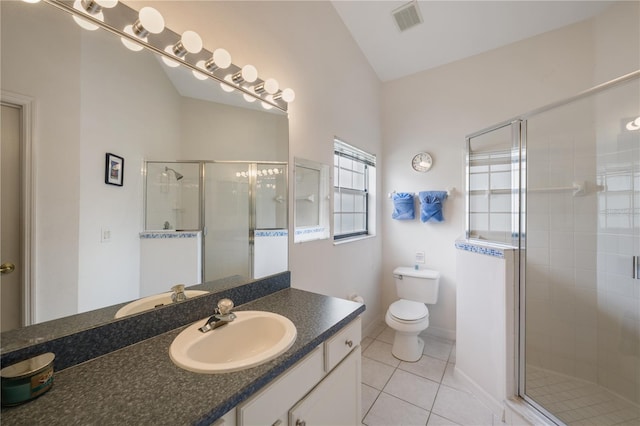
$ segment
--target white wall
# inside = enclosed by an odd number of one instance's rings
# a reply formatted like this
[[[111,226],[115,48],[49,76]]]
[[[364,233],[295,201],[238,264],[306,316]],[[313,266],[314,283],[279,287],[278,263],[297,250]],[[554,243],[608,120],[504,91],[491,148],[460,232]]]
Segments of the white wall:
[[[589,20],[428,71],[383,84],[382,101],[384,163],[382,192],[399,191],[440,190],[452,186],[462,190],[464,186],[463,152],[466,135],[551,102],[560,100],[637,68],[639,63],[619,52],[638,52],[637,32],[624,30],[617,26],[638,26],[637,3],[623,2],[598,20]],[[455,329],[455,263],[454,240],[464,234],[464,196],[459,192],[445,202],[444,213],[446,221],[442,223],[399,222],[390,220],[392,205],[390,201],[383,204],[383,305],[390,303],[395,295],[391,273],[394,266],[413,264],[416,251],[426,251],[426,267],[438,270],[442,273],[440,302],[431,309],[431,331],[451,336]],[[419,174],[411,170],[410,159],[418,151],[430,151],[434,158],[434,166],[427,174]]]
[[[181,113],[182,121],[181,150],[181,159],[188,160],[208,160],[227,161],[232,160],[255,161],[287,161],[287,144],[282,142],[288,140],[288,122],[285,116],[275,113],[270,113],[220,104],[184,97],[182,101]]]
[[[28,14],[23,10],[30,5],[20,2],[2,2],[2,58],[3,62],[1,88],[5,90],[34,98],[37,124],[33,137],[34,175],[34,197],[37,203],[48,207],[37,211],[35,216],[36,260],[40,266],[32,278],[42,284],[36,297],[36,312],[40,313],[36,319],[40,321],[54,317],[76,313],[78,276],[78,251],[75,243],[79,233],[78,227],[79,213],[76,207],[80,196],[80,169],[67,165],[79,163],[80,129],[76,126],[68,126],[67,123],[77,123],[81,114],[79,78],[81,68],[78,53],[80,46],[79,29],[69,24],[65,15],[61,13],[47,22],[49,26],[41,24],[48,15],[36,10]],[[57,43],[41,44],[41,40],[49,38],[52,30],[57,28]],[[22,32],[22,44],[8,43]],[[52,71],[47,79],[42,78],[43,68]],[[10,63],[22,65],[19,67],[4,67]]]
[[[144,180],[141,171],[143,161],[150,157],[170,159],[178,158],[181,126],[179,109],[180,97],[153,56],[127,50],[108,33],[82,31],[80,98],[81,111],[80,127],[81,135],[79,168],[80,172],[79,241],[78,311],[82,312],[134,299],[140,297],[140,243],[139,232],[143,230],[143,196]],[[104,164],[106,151],[125,158],[123,187],[104,184]],[[110,230],[111,240],[101,243],[101,231],[106,228]],[[127,71],[123,73],[122,64],[127,64]]]
[[[292,87],[296,92],[296,98],[289,111],[290,165],[295,156],[331,165],[333,161],[332,143],[335,135],[347,142],[378,155],[383,164],[380,135],[380,83],[334,9],[329,2],[194,2],[154,1],[143,4],[153,5],[166,16],[167,25],[177,32],[192,29],[199,32],[208,48],[224,47],[231,53],[234,64],[255,64],[261,77],[274,77],[285,87]],[[293,245],[290,231],[290,245],[289,266],[292,273],[292,286],[344,298],[353,293],[360,293],[368,303],[363,324],[382,318],[382,306],[379,300],[381,261],[381,236],[335,247],[330,239]],[[292,171],[290,167],[290,200],[293,194]],[[290,225],[293,217],[291,202]],[[134,8],[139,8],[140,3],[133,3]]]

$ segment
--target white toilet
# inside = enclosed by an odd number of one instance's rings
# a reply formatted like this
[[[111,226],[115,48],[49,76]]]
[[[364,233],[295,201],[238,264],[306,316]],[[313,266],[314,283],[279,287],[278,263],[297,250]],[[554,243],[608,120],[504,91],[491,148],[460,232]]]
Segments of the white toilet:
[[[423,353],[424,341],[417,335],[429,326],[429,312],[426,304],[433,304],[437,303],[440,276],[439,272],[427,269],[416,269],[409,267],[398,267],[393,272],[396,285],[397,295],[400,299],[391,304],[388,309],[385,318],[386,324],[395,330],[395,334],[392,353],[398,359],[409,362],[419,361]]]

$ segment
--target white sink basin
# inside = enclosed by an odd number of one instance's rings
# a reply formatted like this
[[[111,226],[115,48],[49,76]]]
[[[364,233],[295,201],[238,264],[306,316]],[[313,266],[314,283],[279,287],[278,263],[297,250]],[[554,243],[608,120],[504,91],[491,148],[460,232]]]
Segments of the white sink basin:
[[[184,330],[175,338],[170,347],[169,353],[172,361],[179,367],[193,372],[211,374],[237,371],[256,366],[273,359],[283,353],[292,346],[295,341],[297,333],[295,325],[287,318],[275,313],[260,311],[235,311],[236,319],[227,324],[205,333],[198,330],[208,319],[203,319],[193,324]]]
[[[116,313],[114,318],[120,318],[129,315],[149,310],[159,306],[171,304],[173,303],[171,298],[172,292],[167,292],[139,299],[130,303],[119,309]],[[184,290],[187,299],[204,294],[209,292],[202,290]]]

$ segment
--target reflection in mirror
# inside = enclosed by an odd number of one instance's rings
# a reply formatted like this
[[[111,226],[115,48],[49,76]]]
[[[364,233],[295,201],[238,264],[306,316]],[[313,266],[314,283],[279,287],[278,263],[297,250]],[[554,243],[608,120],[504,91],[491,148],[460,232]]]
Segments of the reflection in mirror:
[[[12,302],[23,307],[20,324],[38,323],[131,301],[141,297],[141,233],[145,228],[143,165],[148,160],[170,162],[193,160],[286,162],[288,158],[288,123],[286,115],[276,109],[264,111],[257,102],[249,104],[237,93],[224,93],[217,82],[196,80],[188,69],[166,67],[155,55],[147,51],[133,52],[123,47],[118,38],[104,31],[84,31],[76,25],[69,15],[43,3],[1,2],[1,86],[3,100],[24,99],[25,111],[30,105],[36,110],[35,121],[25,124],[32,129],[31,148],[26,150],[23,174],[31,203],[22,214],[31,232],[24,242],[34,261],[23,265],[21,277],[32,277],[23,283],[26,299]],[[104,184],[104,158],[107,151],[126,159],[123,187]],[[186,229],[202,232],[203,228],[176,211],[172,217],[154,219],[153,228]],[[193,173],[173,167],[174,171],[162,169],[168,182],[164,189],[173,190],[179,173],[184,176],[179,182],[185,187]],[[101,316],[87,314],[72,322],[81,327],[93,327],[102,321]],[[170,291],[170,285],[157,291]]]
[[[330,232],[329,216],[330,212],[329,196],[330,192],[329,171],[329,166],[305,159],[295,158],[295,185],[294,189],[295,195],[295,232],[294,239],[295,243],[329,238]]]
[[[148,231],[161,230],[169,231],[184,230],[197,230],[201,228],[200,221],[200,164],[196,162],[160,162],[150,161],[146,163],[145,177],[145,224],[144,229]]]
[[[519,151],[517,140],[515,136],[520,133],[519,122],[514,122],[467,139],[467,179],[468,191],[467,210],[468,214],[466,238],[487,240],[501,243],[517,245],[518,233],[518,210],[519,198],[518,183],[519,175],[518,171]]]

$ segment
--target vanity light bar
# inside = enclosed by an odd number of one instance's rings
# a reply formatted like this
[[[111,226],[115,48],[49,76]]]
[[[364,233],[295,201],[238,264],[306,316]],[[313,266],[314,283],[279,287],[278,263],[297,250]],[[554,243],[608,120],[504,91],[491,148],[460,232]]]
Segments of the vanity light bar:
[[[165,62],[179,63],[198,74],[198,78],[206,77],[218,81],[225,91],[237,90],[243,94],[245,99],[258,100],[262,102],[262,106],[266,109],[276,108],[284,112],[288,111],[288,103],[293,101],[295,94],[291,88],[279,89],[277,82],[272,79],[263,80],[257,77],[257,70],[251,64],[240,67],[230,62],[230,57],[224,59],[222,64],[213,64],[214,53],[204,48],[199,49],[184,49],[183,35],[174,32],[165,26],[158,34],[147,30],[142,38],[133,31],[125,31],[125,27],[130,27],[140,21],[139,12],[119,1],[115,6],[110,8],[104,7],[100,9],[100,16],[84,13],[73,6],[74,2],[67,0],[43,0],[44,2],[56,7],[88,23],[102,28],[121,38],[126,46],[143,46],[161,56]]]

